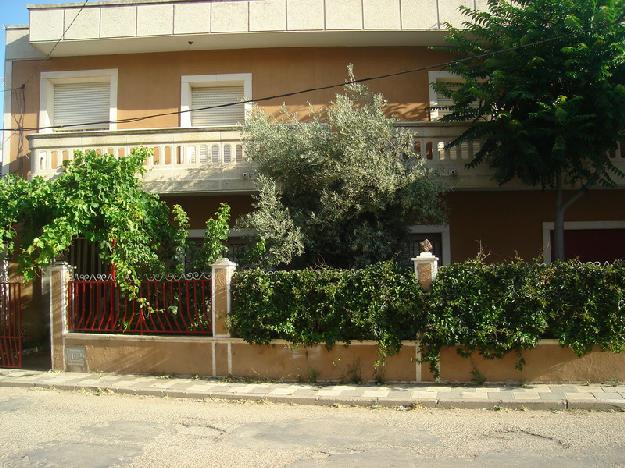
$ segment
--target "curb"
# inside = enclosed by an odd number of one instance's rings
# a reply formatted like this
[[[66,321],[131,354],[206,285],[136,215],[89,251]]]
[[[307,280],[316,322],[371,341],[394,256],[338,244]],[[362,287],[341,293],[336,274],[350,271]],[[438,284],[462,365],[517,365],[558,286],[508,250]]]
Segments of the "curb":
[[[5,380],[0,382],[0,388],[37,388],[64,391],[79,391],[83,390],[91,392],[106,391],[112,394],[200,400],[226,400],[267,402],[280,404],[330,406],[375,407],[394,408],[439,408],[443,409],[526,410],[558,411],[573,410],[625,412],[625,401],[609,400],[572,399],[550,400],[541,401],[537,400],[481,400],[461,398],[455,399],[418,398],[413,400],[387,399],[360,397],[305,396],[273,395],[260,393],[252,394],[217,392],[208,393],[178,390],[124,387],[90,384],[83,385],[75,384],[59,384],[36,382],[14,382]]]

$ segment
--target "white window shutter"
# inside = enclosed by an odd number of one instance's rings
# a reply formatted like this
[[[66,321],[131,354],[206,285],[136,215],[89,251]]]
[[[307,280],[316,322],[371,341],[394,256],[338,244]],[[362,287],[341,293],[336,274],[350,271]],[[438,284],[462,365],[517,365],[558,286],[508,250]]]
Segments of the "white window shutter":
[[[53,125],[72,125],[71,127],[55,129],[55,131],[67,131],[90,130],[109,129],[109,123],[88,124],[92,122],[105,122],[110,119],[110,82],[79,82],[77,83],[60,83],[54,85],[53,102]]]
[[[241,86],[230,86],[196,87],[192,87],[191,119],[193,127],[235,126],[244,122],[245,113],[244,104],[240,103],[226,107],[198,110],[203,108],[208,107],[231,103],[237,103],[243,99],[245,89]]]
[[[454,105],[453,99],[436,92],[436,107],[441,107],[444,109],[434,109],[432,112],[432,120],[437,120],[450,113],[451,113],[450,107]],[[458,78],[437,78],[436,81],[437,84],[449,84],[453,85],[457,84],[459,87],[462,83],[462,80]]]

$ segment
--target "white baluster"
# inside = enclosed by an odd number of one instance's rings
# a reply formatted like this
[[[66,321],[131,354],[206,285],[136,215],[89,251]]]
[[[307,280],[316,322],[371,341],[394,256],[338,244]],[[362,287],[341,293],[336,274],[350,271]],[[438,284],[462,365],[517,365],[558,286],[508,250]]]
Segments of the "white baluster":
[[[196,147],[193,145],[188,145],[184,147],[183,147],[185,158],[185,163],[188,165],[197,165],[196,151]]]
[[[214,165],[218,165],[221,163],[220,150],[220,145],[218,144],[213,144],[211,147],[211,163]]]
[[[199,146],[198,159],[198,164],[202,165],[206,165],[209,164],[209,146],[206,144],[202,144]]]
[[[224,144],[223,147],[223,163],[226,164],[230,164],[232,161],[232,145],[230,144]]]
[[[238,165],[239,164],[243,162],[243,148],[242,144],[238,144],[236,145],[236,149],[235,160]]]
[[[466,142],[461,143],[459,147],[459,151],[460,159],[464,160],[468,160],[469,159],[470,147],[470,143],[465,141]]]
[[[160,145],[159,148],[159,165],[162,166],[166,165],[166,154],[165,145]]]
[[[39,154],[37,161],[38,167],[38,171],[42,171],[48,168],[47,163],[47,152],[45,151],[40,151]]]
[[[448,155],[447,152],[448,152],[445,148],[445,142],[441,141],[438,141],[437,144],[438,159],[441,161],[448,159]]]

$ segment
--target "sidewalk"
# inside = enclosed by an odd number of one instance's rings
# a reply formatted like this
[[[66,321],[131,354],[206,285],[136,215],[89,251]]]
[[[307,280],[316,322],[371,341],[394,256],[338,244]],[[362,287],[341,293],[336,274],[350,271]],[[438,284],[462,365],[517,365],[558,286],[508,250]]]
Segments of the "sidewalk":
[[[305,384],[275,383],[247,383],[212,380],[89,373],[61,373],[25,370],[0,369],[0,396],[2,387],[34,387],[64,390],[108,391],[117,393],[177,398],[259,400],[279,403],[317,405],[343,405],[405,407],[476,408],[490,409],[497,408],[550,410],[580,409],[625,411],[625,384],[615,386],[595,384],[587,385],[564,384],[560,385],[534,384],[523,386],[434,386],[430,384],[416,385],[332,385],[328,386]]]

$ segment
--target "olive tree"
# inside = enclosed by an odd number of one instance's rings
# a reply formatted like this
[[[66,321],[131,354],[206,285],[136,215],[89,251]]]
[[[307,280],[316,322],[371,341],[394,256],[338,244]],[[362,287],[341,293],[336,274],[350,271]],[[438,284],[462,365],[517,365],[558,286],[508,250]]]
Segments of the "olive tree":
[[[259,191],[254,210],[241,224],[256,231],[260,249],[257,253],[270,264],[327,265],[342,267],[362,266],[376,261],[394,258],[400,251],[410,223],[439,222],[443,217],[442,188],[426,167],[420,155],[416,153],[412,133],[396,126],[395,120],[385,114],[386,103],[382,95],[371,93],[364,85],[355,83],[350,69],[350,78],[343,90],[322,110],[311,110],[306,119],[284,109],[276,119],[256,108],[244,128],[245,155],[257,166]]]

